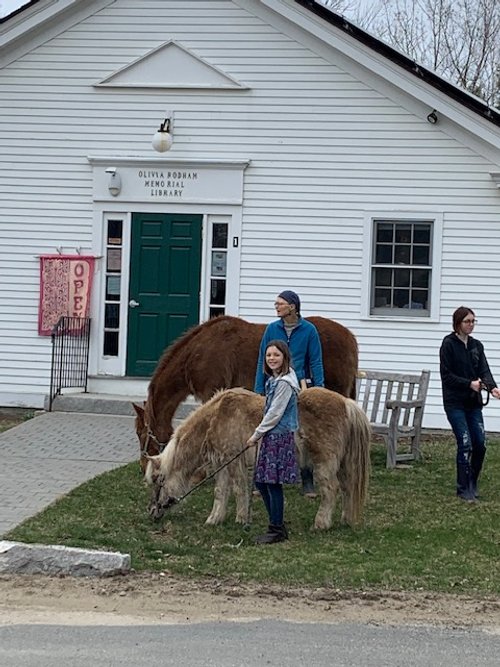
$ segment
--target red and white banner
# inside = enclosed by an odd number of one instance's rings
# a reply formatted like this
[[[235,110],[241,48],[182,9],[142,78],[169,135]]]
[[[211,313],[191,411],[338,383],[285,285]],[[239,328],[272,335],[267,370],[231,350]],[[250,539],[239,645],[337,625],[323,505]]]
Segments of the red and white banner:
[[[95,258],[90,256],[70,255],[48,255],[40,257],[40,294],[38,331],[40,335],[50,335],[54,326],[61,316],[84,317],[89,315],[91,290],[94,271]]]

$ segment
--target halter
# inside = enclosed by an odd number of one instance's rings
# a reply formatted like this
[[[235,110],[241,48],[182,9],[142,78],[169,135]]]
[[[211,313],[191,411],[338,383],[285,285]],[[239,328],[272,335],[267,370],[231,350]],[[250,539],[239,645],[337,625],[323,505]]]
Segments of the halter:
[[[161,503],[158,502],[162,484],[155,484],[155,505],[157,509],[167,509],[172,506],[177,504],[183,500],[193,492],[202,486],[211,479],[218,473],[246,452],[252,445],[246,445],[246,446],[221,465],[209,475],[207,475],[204,479],[189,490],[186,493],[179,497],[168,496],[165,502]]]
[[[151,429],[148,423],[144,422],[147,430],[147,433],[145,441],[140,453],[141,458],[148,456],[147,448],[150,440],[153,440],[157,444],[159,449],[159,453],[161,454],[169,442],[161,442],[156,436]]]

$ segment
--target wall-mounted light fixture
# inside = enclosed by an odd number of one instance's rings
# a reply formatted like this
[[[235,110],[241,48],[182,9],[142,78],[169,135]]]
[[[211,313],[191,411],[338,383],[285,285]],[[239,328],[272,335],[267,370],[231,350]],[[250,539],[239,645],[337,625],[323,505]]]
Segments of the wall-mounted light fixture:
[[[435,108],[432,112],[427,115],[427,121],[432,124],[436,124],[438,121],[438,117],[436,113],[436,112]]]
[[[108,167],[105,171],[105,173],[109,174],[108,189],[111,195],[115,197],[119,195],[122,185],[120,176],[115,167]]]
[[[172,119],[167,117],[161,124],[160,127],[153,137],[152,144],[153,148],[158,152],[162,153],[167,151],[171,148],[173,140],[172,135]]]

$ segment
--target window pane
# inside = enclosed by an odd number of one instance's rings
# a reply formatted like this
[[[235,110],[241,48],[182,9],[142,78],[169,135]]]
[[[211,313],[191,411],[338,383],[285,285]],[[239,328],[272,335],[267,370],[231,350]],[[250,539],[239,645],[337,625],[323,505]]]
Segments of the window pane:
[[[414,243],[430,245],[431,239],[430,235],[431,233],[431,224],[415,224],[414,229]]]
[[[121,258],[122,248],[108,248],[107,255],[107,265],[106,270],[109,272],[121,272]]]
[[[375,289],[375,307],[385,307],[391,305],[391,289]]]
[[[224,308],[218,308],[216,307],[212,308],[212,306],[209,310],[209,317],[211,318],[216,317],[220,315],[224,315],[225,313]]]
[[[412,287],[427,288],[429,287],[429,278],[430,270],[414,269],[412,272]]]
[[[420,309],[427,308],[427,298],[428,294],[427,290],[412,290],[411,294],[412,302],[412,308]]]
[[[394,272],[394,285],[397,287],[410,287],[410,269],[396,269]]]
[[[106,278],[106,294],[105,299],[108,301],[119,301],[120,295],[121,277],[118,275],[107,275]]]
[[[226,280],[211,280],[211,286],[210,303],[218,305],[225,305],[226,287]]]
[[[212,257],[211,274],[214,276],[226,276],[226,265],[227,253],[219,251],[212,251]]]
[[[411,245],[395,245],[395,263],[400,264],[410,264]]]
[[[430,248],[425,246],[414,246],[413,251],[413,264],[422,265],[429,265],[429,254]]]
[[[107,245],[121,245],[123,236],[123,220],[108,220],[108,226]]]
[[[393,239],[393,235],[394,225],[391,223],[377,223],[377,230],[376,239],[377,243],[391,243],[392,245]]]
[[[397,244],[404,243],[411,243],[411,235],[412,229],[411,225],[407,224],[397,224],[396,227],[395,240]]]
[[[388,264],[392,263],[392,249],[393,249],[392,245],[377,245],[376,250],[376,255],[375,262],[382,264]]]
[[[228,223],[214,223],[212,227],[212,248],[227,248],[228,238]]]
[[[119,327],[119,304],[109,304],[109,303],[105,305],[105,327],[114,329]]]
[[[104,355],[109,356],[118,356],[118,332],[105,331],[104,336]]]
[[[374,273],[375,279],[375,287],[392,286],[392,276],[393,270],[388,268],[376,268]]]
[[[410,294],[409,290],[399,289],[394,289],[394,306],[399,308],[408,307]]]

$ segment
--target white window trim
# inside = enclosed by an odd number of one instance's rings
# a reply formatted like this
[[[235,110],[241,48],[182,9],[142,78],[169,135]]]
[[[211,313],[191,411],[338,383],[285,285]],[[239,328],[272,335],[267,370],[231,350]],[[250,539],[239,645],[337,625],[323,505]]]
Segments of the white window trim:
[[[439,322],[441,285],[442,249],[443,223],[443,214],[432,211],[381,211],[373,211],[365,215],[364,224],[364,233],[361,302],[361,320],[370,320],[406,322]],[[371,291],[371,272],[372,264],[374,221],[380,219],[397,222],[414,222],[420,220],[432,221],[433,225],[432,246],[432,277],[430,294],[431,300],[431,308],[429,316],[425,317],[420,316],[382,315],[370,313]]]

